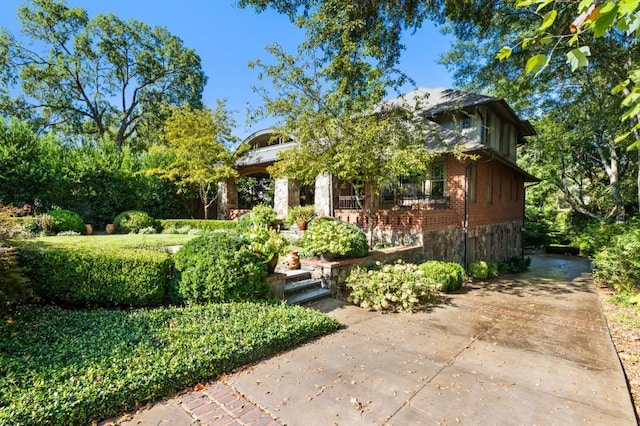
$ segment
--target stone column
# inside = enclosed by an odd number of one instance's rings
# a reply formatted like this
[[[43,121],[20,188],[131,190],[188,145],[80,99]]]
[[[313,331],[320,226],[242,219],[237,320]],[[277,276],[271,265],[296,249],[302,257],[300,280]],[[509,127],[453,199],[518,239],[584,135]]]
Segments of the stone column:
[[[300,188],[297,181],[286,178],[279,178],[275,180],[274,197],[274,208],[279,219],[285,219],[287,215],[289,207],[291,207],[299,205],[300,199]]]
[[[316,178],[315,187],[315,197],[314,202],[316,213],[321,216],[333,216],[333,180],[331,175],[321,175]]]
[[[217,214],[217,219],[230,219],[230,210],[238,208],[238,198],[237,187],[235,179],[231,178],[218,183]]]

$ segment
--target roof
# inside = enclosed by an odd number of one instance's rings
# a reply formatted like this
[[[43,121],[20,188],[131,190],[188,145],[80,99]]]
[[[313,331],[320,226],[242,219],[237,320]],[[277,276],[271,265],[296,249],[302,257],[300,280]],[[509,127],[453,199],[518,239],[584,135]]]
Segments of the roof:
[[[496,109],[509,116],[514,120],[522,136],[533,136],[537,134],[528,120],[521,119],[503,99],[474,93],[466,92],[454,89],[440,88],[427,88],[421,87],[398,97],[387,101],[382,105],[395,106],[406,106],[416,110],[425,116],[435,116],[447,112],[484,105],[493,104]]]

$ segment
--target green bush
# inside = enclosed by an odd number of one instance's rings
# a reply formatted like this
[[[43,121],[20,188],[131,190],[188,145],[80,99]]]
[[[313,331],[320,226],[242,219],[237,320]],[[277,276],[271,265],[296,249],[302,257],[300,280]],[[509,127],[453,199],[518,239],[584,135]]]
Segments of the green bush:
[[[175,289],[179,298],[184,302],[193,303],[219,302],[254,299],[268,296],[269,288],[266,282],[267,272],[265,259],[251,250],[248,238],[240,233],[231,232],[207,234],[196,237],[183,246],[174,257],[177,272]]]
[[[28,243],[19,247],[20,260],[36,294],[45,301],[84,306],[132,306],[136,307],[149,306],[156,306],[162,303],[172,271],[172,261],[167,253],[147,250],[100,249],[49,247],[34,243]]]
[[[184,307],[135,310],[64,310],[56,307],[26,308],[16,312],[11,322],[0,321],[0,404],[0,425],[86,425],[135,409],[136,405],[156,400],[193,385],[213,380],[219,375],[337,329],[337,321],[315,310],[281,304],[253,303],[234,303]]]
[[[330,255],[338,257],[362,257],[367,255],[369,250],[367,238],[363,231],[353,225],[337,219],[324,217],[317,219],[311,222],[303,238],[303,245],[307,254],[311,256],[326,255]]]
[[[393,264],[379,265],[372,269],[357,267],[351,270],[346,280],[346,286],[350,291],[348,301],[365,309],[412,312],[429,301],[433,300],[437,285],[434,280],[426,276],[423,270],[417,265],[399,261]]]
[[[617,236],[612,239],[610,244],[600,250],[595,254],[593,262],[595,267],[593,275],[598,282],[603,283],[621,293],[637,293],[640,289],[640,229],[633,229],[626,233]]]
[[[84,221],[80,215],[69,210],[61,209],[52,209],[47,214],[53,217],[53,231],[57,233],[61,232],[70,231],[81,233],[85,232],[85,228]]]
[[[227,230],[236,229],[237,225],[237,222],[228,220],[206,220],[184,219],[161,219],[160,223],[163,233],[181,233],[186,234],[193,230],[201,230],[207,232],[222,230]]]
[[[460,264],[453,262],[447,262],[431,260],[423,263],[420,265],[420,269],[425,273],[425,276],[433,280],[437,286],[437,290],[444,292],[451,292],[459,290],[464,282],[465,278],[465,273],[464,269]]]
[[[488,278],[489,274],[489,267],[487,262],[483,261],[475,261],[468,265],[470,266],[468,268],[469,273],[473,278],[480,279],[484,279]]]
[[[17,304],[24,302],[32,298],[33,295],[28,281],[18,263],[16,248],[8,247],[3,247],[0,243],[0,315],[4,314],[10,310]]]
[[[113,223],[115,224],[118,231],[125,233],[138,233],[141,229],[151,227],[156,228],[154,229],[159,230],[161,224],[145,212],[133,210],[129,210],[121,213],[116,216]]]
[[[300,205],[296,206],[290,207],[287,213],[287,217],[286,221],[288,225],[295,223],[302,222],[309,223],[316,217],[315,206],[313,205],[309,205],[301,206]]]
[[[256,206],[249,212],[241,216],[240,217],[237,222],[237,228],[240,230],[245,230],[254,226],[272,226],[277,223],[277,213],[272,207],[262,204]]]

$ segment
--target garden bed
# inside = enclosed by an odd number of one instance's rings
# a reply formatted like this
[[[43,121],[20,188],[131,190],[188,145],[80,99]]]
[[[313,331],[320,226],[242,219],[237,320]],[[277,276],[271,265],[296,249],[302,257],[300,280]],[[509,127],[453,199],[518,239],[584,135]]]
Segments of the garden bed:
[[[335,330],[338,326],[336,321],[316,311],[282,304],[252,303],[236,303],[147,310],[80,310],[70,311],[52,307],[22,309],[0,324],[0,424],[87,424],[92,421],[113,416],[147,402],[213,378],[222,373],[273,354],[315,337]]]

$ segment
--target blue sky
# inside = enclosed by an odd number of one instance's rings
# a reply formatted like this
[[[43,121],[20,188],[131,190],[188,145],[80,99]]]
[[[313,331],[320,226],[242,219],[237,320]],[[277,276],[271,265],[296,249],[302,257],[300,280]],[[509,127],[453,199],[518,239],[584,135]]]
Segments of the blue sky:
[[[247,63],[258,58],[269,59],[264,46],[277,42],[292,53],[305,35],[285,18],[271,11],[259,14],[250,9],[240,9],[234,6],[236,0],[66,0],[69,6],[82,7],[88,11],[90,18],[99,13],[111,12],[123,19],[135,19],[152,26],[163,26],[182,39],[186,46],[195,50],[201,58],[204,71],[209,78],[204,93],[205,104],[214,108],[216,99],[226,98],[231,109],[236,110],[235,116],[238,124],[236,135],[242,138],[269,125],[268,121],[246,125],[246,103],[256,106],[261,104],[261,99],[253,93],[252,86],[258,85],[257,70],[248,69]],[[407,33],[403,41],[407,48],[402,57],[400,68],[414,79],[418,86],[435,87],[450,87],[452,83],[449,75],[444,67],[435,63],[440,55],[448,49],[451,41],[426,22],[414,35]],[[15,11],[25,0],[0,0],[0,26],[17,35],[20,27]]]

